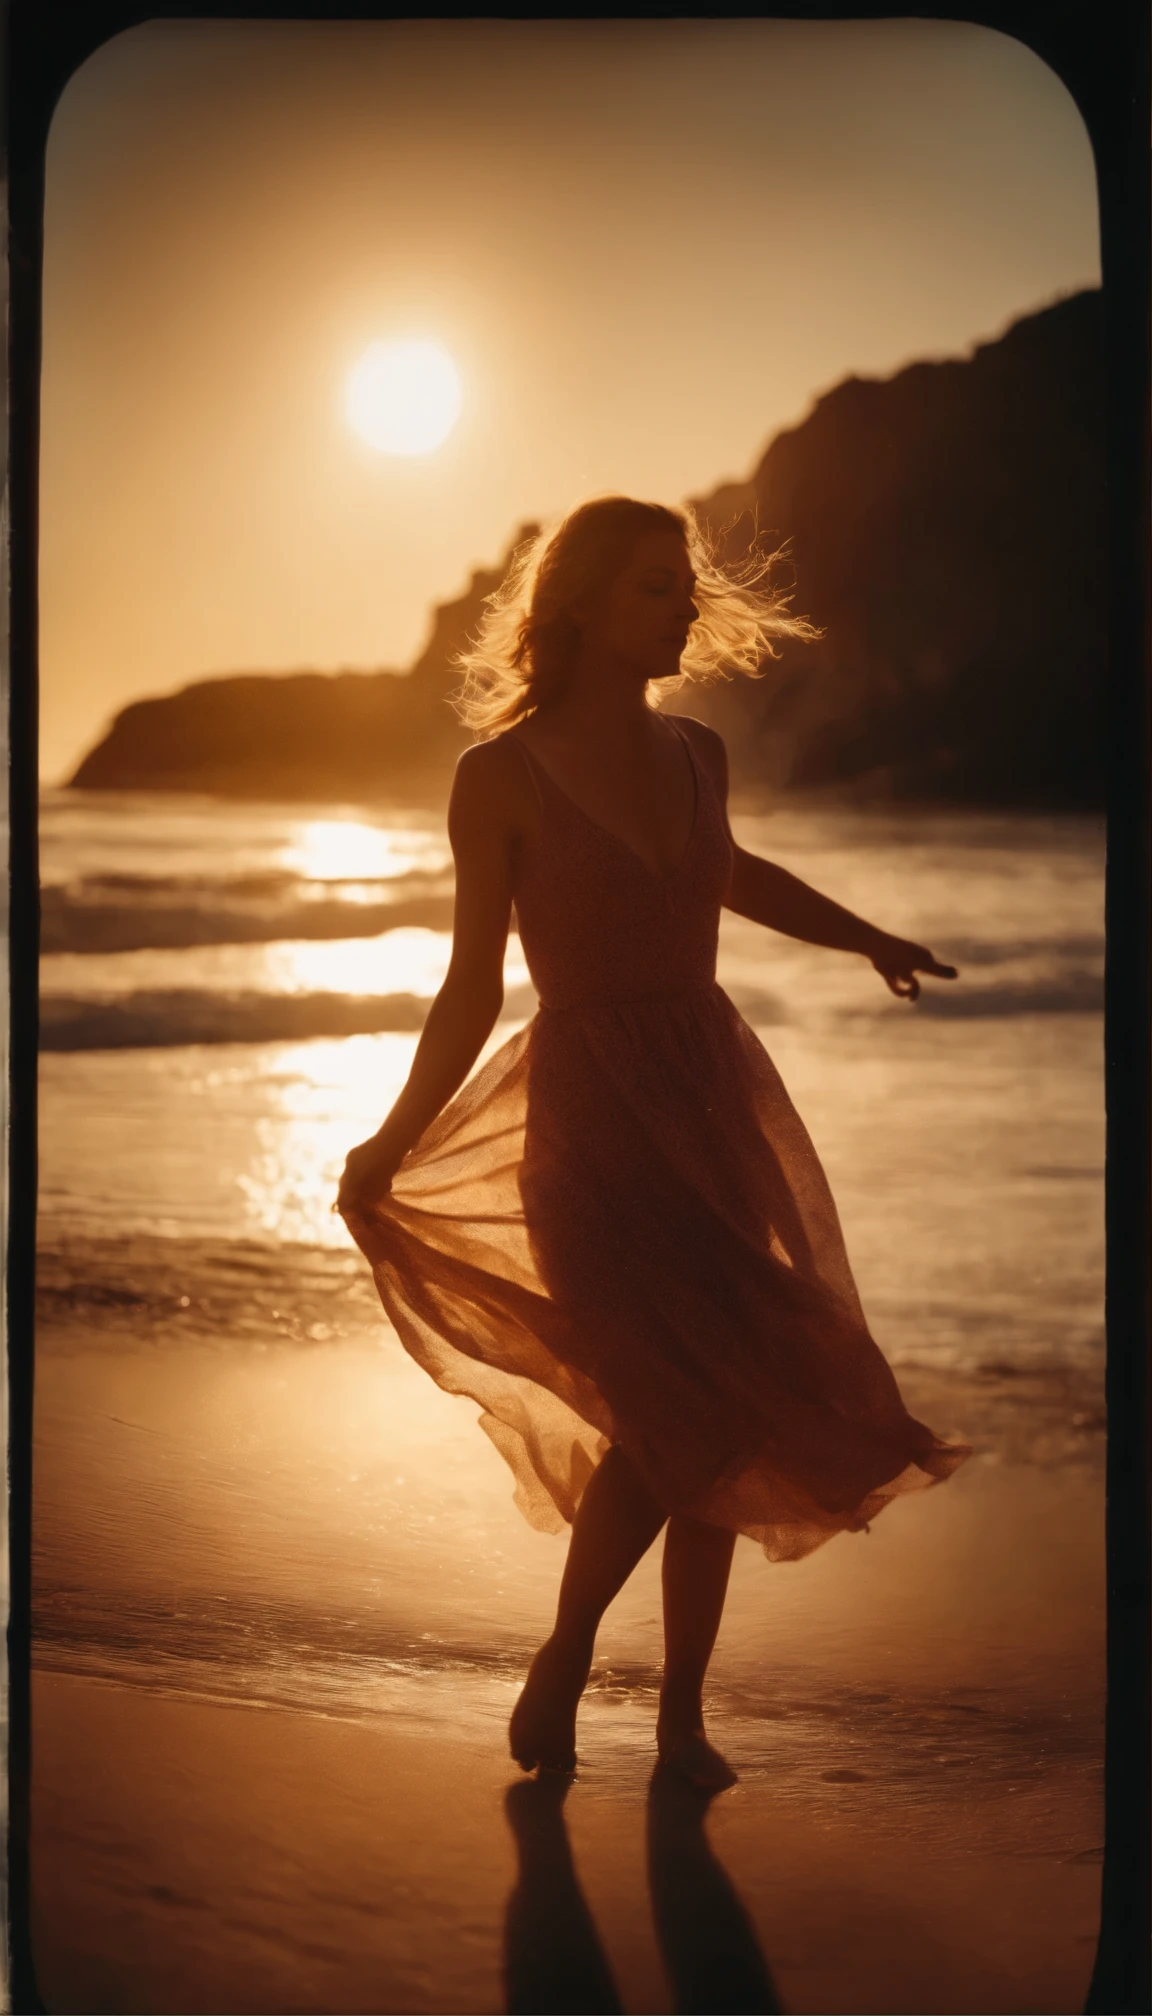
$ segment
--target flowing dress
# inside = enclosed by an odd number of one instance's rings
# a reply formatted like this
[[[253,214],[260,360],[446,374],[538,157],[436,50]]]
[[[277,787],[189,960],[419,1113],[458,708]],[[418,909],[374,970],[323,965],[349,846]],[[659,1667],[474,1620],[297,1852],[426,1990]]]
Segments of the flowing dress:
[[[693,766],[697,809],[681,862],[663,875],[580,810],[512,732],[540,796],[540,831],[515,864],[514,899],[523,951],[539,1000],[538,1013],[473,1076],[403,1159],[388,1197],[348,1221],[402,1344],[442,1388],[480,1402],[482,1424],[516,1477],[515,1501],[533,1526],[558,1532],[573,1517],[588,1478],[608,1446],[619,1444],[662,1506],[755,1537],[771,1560],[800,1559],[840,1530],[860,1531],[891,1498],[943,1479],[970,1453],[911,1418],[861,1311],[831,1193],[813,1146],[766,1051],[715,980],[719,917],[733,862],[724,805],[693,745],[694,723],[675,723]]]

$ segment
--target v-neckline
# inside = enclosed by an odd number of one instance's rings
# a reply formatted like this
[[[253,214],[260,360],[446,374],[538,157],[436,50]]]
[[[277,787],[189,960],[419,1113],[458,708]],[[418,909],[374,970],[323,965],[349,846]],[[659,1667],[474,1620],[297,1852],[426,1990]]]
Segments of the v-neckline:
[[[676,879],[683,871],[693,847],[699,823],[701,788],[699,767],[688,737],[677,727],[673,731],[688,757],[694,788],[693,816],[688,836],[679,861],[669,870],[660,870],[644,859],[632,844],[588,814],[554,777],[521,737],[510,731],[532,765],[541,772],[550,786],[591,829],[623,849],[657,883],[666,884]]]

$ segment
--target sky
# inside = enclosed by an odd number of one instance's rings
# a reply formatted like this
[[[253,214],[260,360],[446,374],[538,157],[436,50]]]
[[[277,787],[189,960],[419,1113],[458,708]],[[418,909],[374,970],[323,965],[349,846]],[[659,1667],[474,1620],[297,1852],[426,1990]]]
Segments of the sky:
[[[1100,280],[1095,178],[1088,136],[1066,88],[1030,50],[1003,34],[960,22],[799,22],[696,20],[331,23],[149,22],[106,43],[69,81],[52,122],[47,161],[42,399],[41,682],[42,775],[61,780],[127,701],[226,672],[404,668],[422,646],[432,605],[460,593],[474,567],[494,564],[518,526],[608,489],[674,502],[750,473],[770,439],[845,375],[886,376],[916,358],[962,355],[1031,310]],[[455,362],[463,395],[459,420],[440,446],[418,457],[383,454],[353,434],[345,416],[345,381],[369,344],[396,339],[438,342]]]

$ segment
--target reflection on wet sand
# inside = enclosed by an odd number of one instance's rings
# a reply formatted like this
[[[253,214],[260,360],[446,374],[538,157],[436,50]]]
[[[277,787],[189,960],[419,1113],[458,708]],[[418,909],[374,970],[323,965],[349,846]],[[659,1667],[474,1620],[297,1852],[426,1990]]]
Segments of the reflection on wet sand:
[[[648,1875],[655,1926],[677,2016],[703,2016],[706,2011],[775,2016],[784,2009],[746,1910],[706,1838],[705,1819],[712,1795],[693,1789],[674,1772],[658,1765],[650,1783],[647,1813]],[[576,1873],[563,1808],[572,1780],[554,1773],[511,1786],[504,1804],[517,1849],[517,1879],[507,1906],[505,1925],[506,2007],[511,2016],[559,2016],[559,2012],[619,2012],[624,2007]]]

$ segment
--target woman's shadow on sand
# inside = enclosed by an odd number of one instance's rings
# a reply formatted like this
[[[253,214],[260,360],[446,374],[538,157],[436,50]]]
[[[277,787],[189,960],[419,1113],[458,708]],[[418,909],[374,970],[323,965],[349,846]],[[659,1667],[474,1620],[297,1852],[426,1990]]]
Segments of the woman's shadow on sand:
[[[711,1796],[697,1791],[659,1764],[650,1783],[647,1813],[648,1876],[658,1941],[673,1989],[673,2007],[678,2016],[703,2016],[705,2011],[773,2016],[784,2009],[745,1909],[707,1841],[704,1823]],[[517,1848],[518,1872],[505,1921],[506,2007],[511,2016],[597,2016],[601,2012],[622,2012],[623,2005],[577,1877],[563,1811],[570,1780],[553,1775],[515,1784],[506,1795],[505,1808]]]

